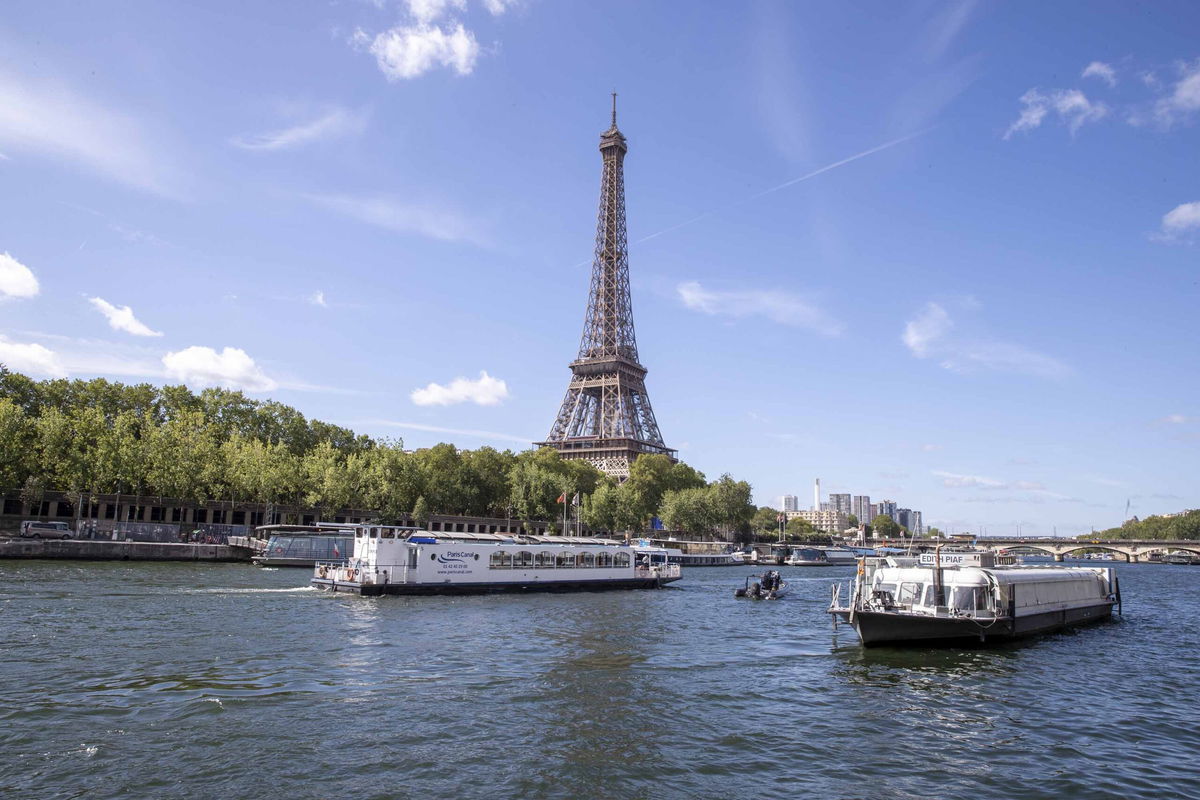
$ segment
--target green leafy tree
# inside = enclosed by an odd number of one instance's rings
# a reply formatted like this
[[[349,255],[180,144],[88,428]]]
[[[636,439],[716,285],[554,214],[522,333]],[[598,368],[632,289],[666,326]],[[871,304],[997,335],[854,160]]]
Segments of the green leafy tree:
[[[423,527],[428,523],[430,515],[429,508],[423,496],[419,496],[414,504],[411,513],[413,521],[418,525]]]
[[[786,523],[785,533],[787,537],[792,539],[807,540],[815,537],[817,532],[812,523],[807,520],[798,517],[794,517]]]
[[[706,486],[705,488],[693,488],[667,492],[663,497],[660,512],[663,522],[669,529],[683,531],[689,534],[704,535],[711,533],[718,523],[718,515],[714,507],[714,493]]]
[[[848,526],[851,527],[856,528],[859,526],[859,522],[858,517],[854,514],[850,514],[847,516]]]
[[[779,516],[782,512],[770,507],[764,506],[756,510],[751,520],[751,527],[755,535],[761,538],[774,539],[778,538],[780,526]]]
[[[900,525],[893,520],[890,516],[884,515],[878,515],[872,520],[871,527],[876,538],[894,538],[900,535],[902,529]]]

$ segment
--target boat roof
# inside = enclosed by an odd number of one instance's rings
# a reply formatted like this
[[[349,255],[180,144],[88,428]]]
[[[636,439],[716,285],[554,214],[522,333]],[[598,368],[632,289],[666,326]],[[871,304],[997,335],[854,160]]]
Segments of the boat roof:
[[[471,541],[508,544],[545,544],[607,546],[624,545],[622,541],[592,537],[508,534],[498,533],[477,533],[415,530],[413,535],[443,541]]]
[[[298,535],[311,534],[339,535],[351,535],[356,525],[347,524],[331,525],[326,524],[316,525],[272,524],[255,527],[256,531],[273,535],[280,534]]]
[[[1107,568],[1071,567],[1066,568],[1033,566],[1006,568],[956,567],[946,567],[942,569],[943,579],[947,584],[964,585],[982,585],[986,582],[985,573],[991,575],[1001,584],[1021,584],[1093,579],[1105,572]],[[934,567],[879,567],[875,573],[881,580],[927,582],[932,580]]]

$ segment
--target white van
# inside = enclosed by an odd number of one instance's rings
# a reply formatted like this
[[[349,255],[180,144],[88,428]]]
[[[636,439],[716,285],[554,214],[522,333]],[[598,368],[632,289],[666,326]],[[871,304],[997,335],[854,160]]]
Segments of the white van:
[[[39,538],[67,539],[72,538],[73,534],[68,524],[64,522],[54,521],[27,521],[22,522],[20,526],[19,535],[21,537],[38,539]]]

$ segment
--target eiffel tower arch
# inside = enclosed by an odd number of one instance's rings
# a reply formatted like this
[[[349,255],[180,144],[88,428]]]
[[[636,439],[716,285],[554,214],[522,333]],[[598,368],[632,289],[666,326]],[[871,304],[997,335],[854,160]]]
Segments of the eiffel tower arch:
[[[586,460],[605,473],[622,480],[628,477],[631,463],[641,454],[654,453],[676,460],[676,452],[664,444],[645,386],[646,368],[639,362],[631,303],[623,173],[623,161],[629,147],[616,122],[616,96],[614,92],[611,127],[601,134],[602,177],[595,249],[588,302],[578,356],[569,364],[572,374],[563,402],[547,439],[537,444],[556,448],[563,458]]]

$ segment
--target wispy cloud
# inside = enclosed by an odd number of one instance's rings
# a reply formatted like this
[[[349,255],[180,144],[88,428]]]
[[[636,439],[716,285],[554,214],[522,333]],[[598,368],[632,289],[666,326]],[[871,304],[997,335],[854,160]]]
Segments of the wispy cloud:
[[[345,423],[359,427],[382,426],[436,433],[466,436],[474,438],[517,442],[529,446],[537,437],[529,436],[524,436],[481,430],[437,426],[413,422],[377,419],[372,419]]]
[[[1108,107],[1102,102],[1090,101],[1082,91],[1075,89],[1056,89],[1045,91],[1035,88],[1026,92],[1020,99],[1023,107],[1018,118],[1006,131],[1003,138],[1008,140],[1014,133],[1035,129],[1040,126],[1050,113],[1054,112],[1073,136],[1084,124],[1102,119],[1109,113]]]
[[[1081,74],[1082,78],[1096,77],[1107,83],[1110,88],[1115,87],[1117,82],[1115,69],[1110,65],[1106,63],[1098,61],[1093,61],[1086,66]]]
[[[1159,420],[1159,422],[1174,425],[1182,425],[1196,420],[1197,418],[1188,416],[1181,414],[1171,414]]]
[[[736,202],[707,211],[692,218],[657,231],[632,242],[635,245],[648,241],[662,235],[693,224],[719,213],[744,205],[765,196],[806,181],[843,166],[899,145],[928,133],[927,129],[891,141],[831,163],[805,174],[758,192]]]
[[[1181,62],[1177,67],[1179,78],[1170,88],[1169,93],[1155,104],[1155,116],[1161,124],[1169,126],[1184,120],[1200,110],[1200,58],[1193,62]]]
[[[1200,233],[1200,201],[1180,204],[1165,214],[1161,220],[1160,229],[1150,237],[1157,241],[1175,243],[1190,243],[1196,235]]]
[[[144,125],[130,114],[105,107],[95,100],[93,92],[80,93],[61,83],[0,71],[0,143],[12,152],[32,153],[56,161],[76,164],[112,180],[150,192],[169,195],[177,194],[177,176]]]
[[[400,233],[421,235],[440,240],[469,242],[479,245],[486,245],[486,240],[476,225],[453,211],[443,210],[428,202],[407,202],[385,195],[366,196],[309,194],[303,196],[308,200],[336,212],[368,224]]]
[[[226,346],[219,352],[212,348],[203,346],[192,346],[179,351],[167,353],[162,359],[167,375],[191,385],[216,386],[253,392],[265,392],[278,388],[278,382],[267,376],[249,355],[243,349]]]
[[[105,316],[111,328],[138,336],[153,337],[162,337],[162,333],[153,330],[137,319],[130,306],[115,306],[99,297],[90,297],[89,302]]]
[[[40,290],[40,285],[32,270],[12,256],[7,251],[0,255],[0,299],[11,298],[30,298],[36,296]]]
[[[678,296],[685,307],[711,315],[739,318],[753,316],[761,316],[781,324],[806,328],[825,336],[835,336],[843,332],[842,324],[804,297],[784,291],[764,290],[740,290],[722,291],[706,289],[699,282],[685,282],[677,287]]]
[[[983,337],[964,337],[954,332],[955,324],[946,309],[936,302],[929,302],[905,327],[901,339],[916,358],[936,358],[940,366],[951,371],[966,373],[982,369],[986,370],[1025,374],[1049,378],[1062,378],[1071,372],[1069,367],[1057,359],[1016,344]]]
[[[505,381],[492,377],[485,371],[481,371],[479,377],[473,380],[462,377],[455,378],[447,386],[432,382],[422,388],[414,390],[411,394],[412,403],[420,406],[445,405],[454,405],[468,402],[483,406],[491,406],[499,404],[508,397],[508,389]]]
[[[357,111],[335,106],[313,119],[289,127],[263,133],[241,135],[231,139],[231,144],[243,149],[259,151],[273,151],[297,148],[304,145],[335,138],[360,134],[366,127],[368,115],[365,111]]]
[[[318,290],[309,297],[309,303],[319,307],[327,307],[327,302],[323,291]]]

